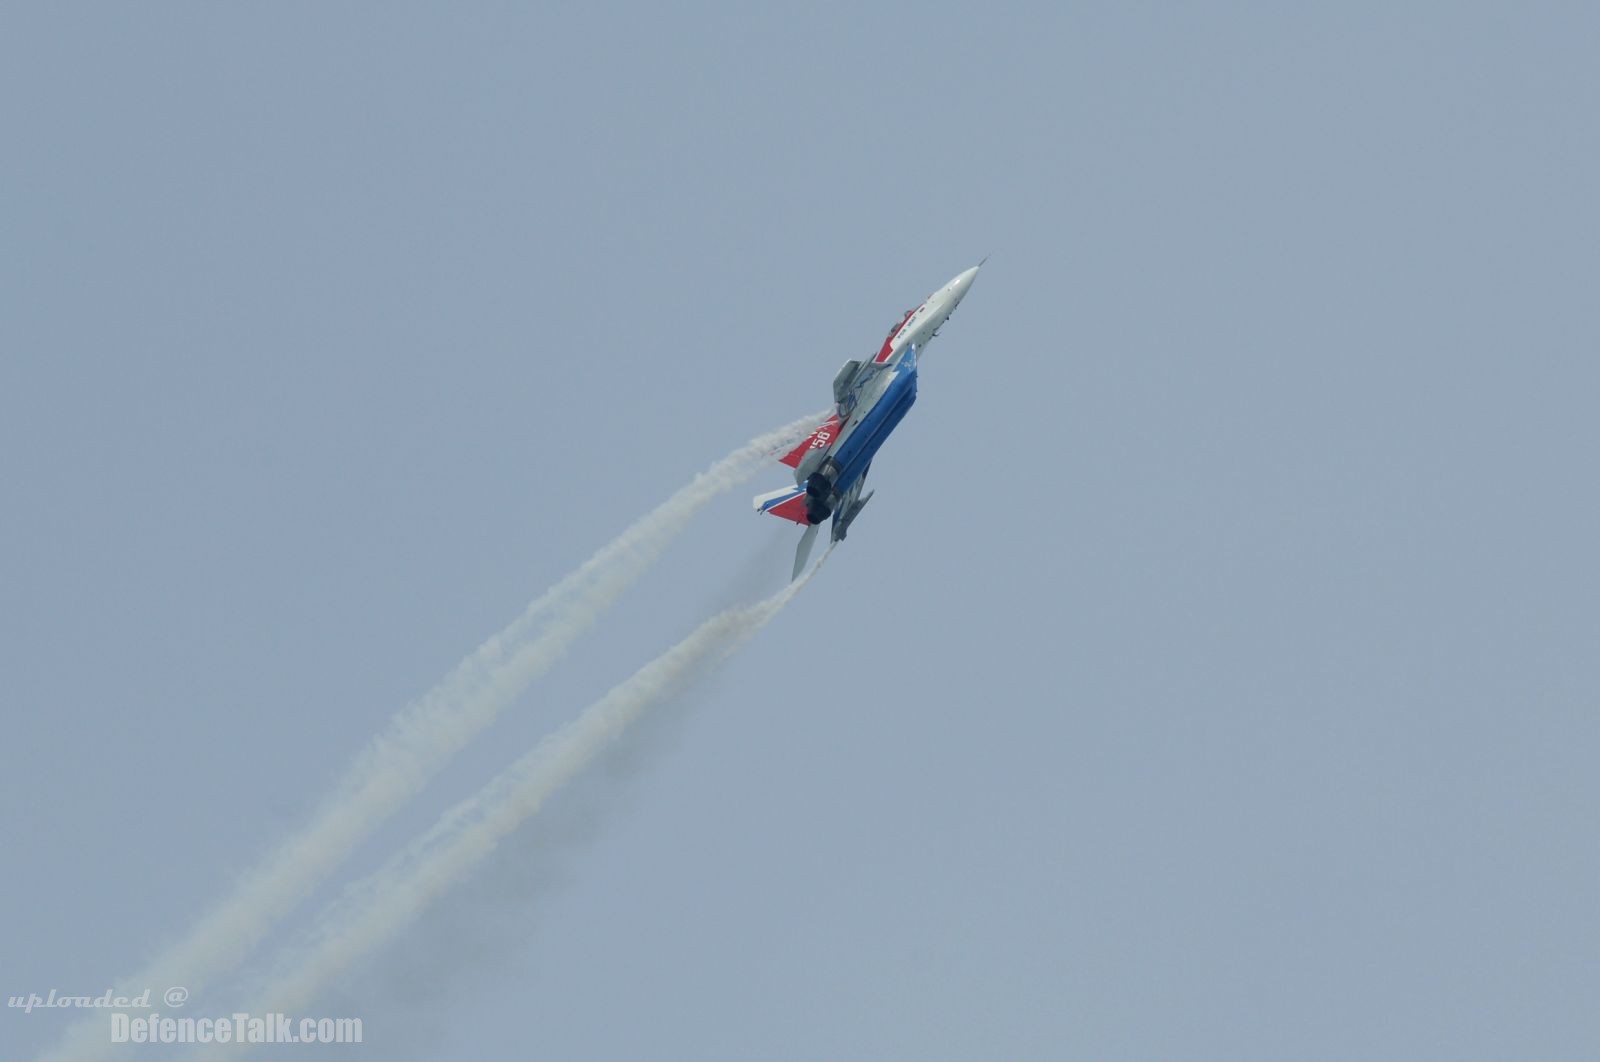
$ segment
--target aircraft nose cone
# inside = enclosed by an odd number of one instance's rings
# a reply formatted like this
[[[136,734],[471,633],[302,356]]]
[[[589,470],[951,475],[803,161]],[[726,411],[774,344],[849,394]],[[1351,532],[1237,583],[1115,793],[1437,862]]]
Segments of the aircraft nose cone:
[[[979,266],[975,266],[962,273],[951,282],[950,288],[953,299],[958,302],[963,298],[974,282],[981,266],[981,262]]]

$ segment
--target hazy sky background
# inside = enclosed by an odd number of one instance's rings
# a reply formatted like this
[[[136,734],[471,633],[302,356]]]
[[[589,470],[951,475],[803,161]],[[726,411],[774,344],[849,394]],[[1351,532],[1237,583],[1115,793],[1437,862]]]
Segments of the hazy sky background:
[[[665,708],[458,891],[313,1010],[364,1017],[367,1045],[325,1057],[1348,1059],[1592,1059],[1600,1054],[1600,564],[1600,429],[1600,10],[1591,3],[1298,5],[8,5],[0,19],[0,688],[4,992],[101,992],[222,895],[232,878],[306,817],[362,742],[523,605],[702,467],[748,437],[825,403],[839,363],[870,352],[906,307],[991,251],[992,261],[923,363],[919,404],[873,466],[878,497],[817,581],[713,681]],[[749,512],[748,496],[787,481],[781,466],[711,508],[578,650],[346,865],[359,874],[719,605],[781,585],[796,535]],[[0,1015],[0,1057],[41,1050],[65,1027],[61,1012]]]

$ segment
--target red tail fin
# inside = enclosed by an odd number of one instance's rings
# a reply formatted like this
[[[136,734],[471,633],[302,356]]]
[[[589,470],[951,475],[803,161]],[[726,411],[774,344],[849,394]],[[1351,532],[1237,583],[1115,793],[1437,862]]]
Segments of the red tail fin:
[[[798,466],[808,451],[815,448],[826,448],[837,438],[838,430],[841,422],[836,412],[812,433],[806,440],[780,459],[782,463],[793,468]]]

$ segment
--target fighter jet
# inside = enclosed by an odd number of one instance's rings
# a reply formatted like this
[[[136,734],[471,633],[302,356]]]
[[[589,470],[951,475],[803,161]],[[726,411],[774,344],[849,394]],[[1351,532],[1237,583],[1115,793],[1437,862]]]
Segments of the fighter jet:
[[[894,325],[877,353],[868,360],[848,360],[833,379],[834,412],[812,434],[779,460],[794,469],[795,486],[756,496],[754,509],[806,526],[796,550],[793,578],[804,569],[820,524],[832,517],[831,541],[843,541],[849,528],[875,492],[861,492],[874,455],[916,400],[919,357],[968,292],[984,262],[979,262],[933,293]]]

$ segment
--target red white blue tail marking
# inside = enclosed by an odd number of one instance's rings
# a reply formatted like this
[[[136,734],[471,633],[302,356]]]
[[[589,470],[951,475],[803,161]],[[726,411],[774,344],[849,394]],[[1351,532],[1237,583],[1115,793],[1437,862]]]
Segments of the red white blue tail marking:
[[[802,487],[788,487],[758,496],[754,500],[754,506],[757,511],[767,513],[803,525],[809,524],[806,512],[806,490]]]

